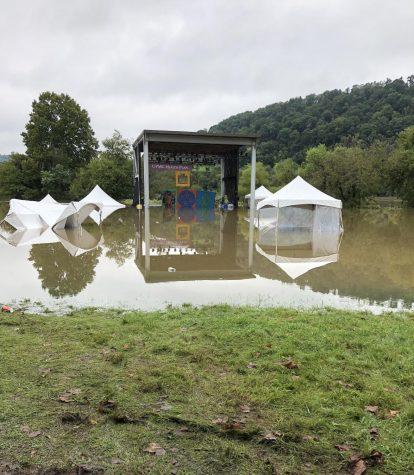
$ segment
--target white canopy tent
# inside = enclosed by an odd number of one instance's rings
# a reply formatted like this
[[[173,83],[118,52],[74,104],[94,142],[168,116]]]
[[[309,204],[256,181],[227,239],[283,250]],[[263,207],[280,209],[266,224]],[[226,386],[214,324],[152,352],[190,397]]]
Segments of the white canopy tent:
[[[342,234],[342,202],[317,189],[298,176],[288,184],[270,197],[264,199],[257,205],[258,217],[255,224],[259,229],[259,235],[256,250],[280,267],[293,279],[316,267],[322,266],[328,263],[337,261],[340,238]],[[300,255],[281,255],[280,249],[292,249],[306,251]]]
[[[263,186],[261,186],[255,190],[255,210],[256,208],[258,203],[268,197],[272,196],[272,192],[262,185]],[[250,209],[250,198],[251,194],[250,193],[246,195],[245,196],[245,200],[246,204]]]
[[[67,204],[61,204],[57,202],[49,195],[45,196],[41,201],[34,201],[14,199],[10,200],[10,208],[4,220],[17,230],[50,228],[54,229],[75,228],[81,225],[89,215],[98,224],[116,210],[125,207],[125,206],[115,201],[108,195],[97,185],[84,199],[78,202],[71,202]]]

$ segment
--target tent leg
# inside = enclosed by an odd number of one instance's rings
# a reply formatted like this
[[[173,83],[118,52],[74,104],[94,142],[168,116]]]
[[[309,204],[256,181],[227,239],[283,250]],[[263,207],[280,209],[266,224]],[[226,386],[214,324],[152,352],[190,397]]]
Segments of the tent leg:
[[[255,199],[256,170],[256,145],[255,142],[252,146],[251,163],[251,172],[250,195],[249,223],[249,236],[253,236],[254,222],[256,212]],[[251,267],[253,260],[253,239],[249,239],[249,267]]]
[[[143,159],[144,163],[144,205],[145,209],[149,209],[149,151],[148,142],[144,137],[144,155]]]

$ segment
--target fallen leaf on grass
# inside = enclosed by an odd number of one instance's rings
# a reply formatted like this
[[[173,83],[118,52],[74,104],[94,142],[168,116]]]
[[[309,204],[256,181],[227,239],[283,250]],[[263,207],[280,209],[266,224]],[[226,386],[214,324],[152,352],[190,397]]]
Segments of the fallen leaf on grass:
[[[256,368],[257,368],[257,365],[254,363],[252,362],[250,362],[247,364],[247,368],[251,369]]]
[[[104,400],[99,402],[98,411],[98,412],[103,413],[107,413],[112,411],[116,408],[116,404],[115,401],[111,400]]]
[[[374,427],[373,427],[369,429],[369,433],[372,441],[377,439],[379,435],[379,431],[378,428]]]
[[[384,457],[383,453],[375,449],[371,451],[369,458],[374,464],[379,464],[383,462],[384,461]]]
[[[160,410],[164,411],[168,411],[172,409],[172,406],[171,405],[166,403],[162,403],[159,408],[160,408]]]
[[[380,408],[376,405],[368,405],[363,409],[368,412],[373,414],[376,415],[378,414],[378,409]]]
[[[352,447],[346,444],[339,444],[335,445],[335,447],[338,451],[342,452],[351,450]]]
[[[40,430],[34,431],[31,430],[29,426],[25,425],[21,427],[21,431],[27,434],[28,437],[33,438],[40,436],[42,433]]]
[[[287,368],[288,369],[296,369],[299,367],[297,363],[292,360],[294,359],[290,358],[286,358],[288,359],[281,360],[276,363]]]
[[[45,369],[41,369],[40,372],[42,377],[46,377],[49,373],[50,375],[51,369],[49,368],[43,368]]]
[[[73,396],[79,395],[81,392],[81,390],[77,388],[73,388],[66,391],[59,396],[58,399],[60,402],[69,403],[73,401]]]
[[[310,435],[304,435],[302,438],[303,441],[313,441],[318,440],[320,439],[316,436]]]
[[[300,376],[296,375],[292,375],[292,379],[293,381],[297,381],[300,380]]]
[[[156,456],[160,456],[165,455],[166,451],[166,450],[157,444],[155,443],[150,443],[148,447],[145,450],[144,448],[144,452],[146,452]]]
[[[129,349],[129,344],[125,344],[121,347],[125,350]]]
[[[268,431],[270,432],[266,432],[264,436],[263,436],[261,440],[265,442],[269,442],[276,441],[278,438],[283,437],[283,433],[278,431]]]
[[[120,459],[116,458],[112,458],[111,460],[111,464],[120,464],[123,462]]]
[[[68,413],[70,412],[62,414],[61,419],[63,423],[67,423],[80,424],[85,422],[89,419],[88,418],[87,416],[83,416],[79,413]]]
[[[351,464],[351,474],[354,475],[361,475],[365,473],[367,468],[365,463],[363,459],[361,458],[360,458]]]
[[[343,387],[347,389],[350,389],[354,387],[354,385],[350,383],[346,383],[341,380],[338,380],[338,384],[339,384]]]
[[[390,419],[394,418],[398,415],[400,411],[398,410],[388,410],[386,414],[386,417]]]
[[[226,416],[222,417],[224,418],[219,417],[213,420],[212,423],[215,424],[220,425],[224,424],[228,422],[228,417]]]
[[[240,409],[243,413],[250,413],[250,407],[247,405],[242,405],[241,404]]]

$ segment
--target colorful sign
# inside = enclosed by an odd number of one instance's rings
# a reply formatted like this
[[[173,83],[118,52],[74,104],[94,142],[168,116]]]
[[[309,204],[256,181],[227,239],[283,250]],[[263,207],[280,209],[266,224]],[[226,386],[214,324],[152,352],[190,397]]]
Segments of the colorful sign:
[[[190,185],[190,176],[191,172],[188,170],[185,170],[181,171],[176,171],[176,187],[189,187]]]
[[[200,190],[197,194],[197,200],[196,205],[197,209],[214,209],[215,205],[215,193],[211,191]]]
[[[196,201],[197,191],[192,189],[184,189],[178,191],[177,197],[178,209],[182,208],[193,209],[196,207]]]
[[[163,171],[168,170],[185,171],[189,170],[188,171],[192,169],[191,165],[174,164],[162,163],[150,163],[150,168],[154,170],[159,170]]]

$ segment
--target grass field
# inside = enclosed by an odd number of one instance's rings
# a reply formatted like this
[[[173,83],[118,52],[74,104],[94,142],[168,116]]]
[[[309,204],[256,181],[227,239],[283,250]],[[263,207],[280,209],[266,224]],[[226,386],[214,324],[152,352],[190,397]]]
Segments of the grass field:
[[[65,316],[38,316],[21,313],[0,314],[0,473],[37,473],[60,474],[98,473],[200,473],[291,474],[296,473],[382,473],[405,474],[414,472],[414,314],[385,314],[381,316],[332,310],[301,311],[284,309],[235,308],[224,306],[197,308],[185,306],[151,313],[84,309]]]

